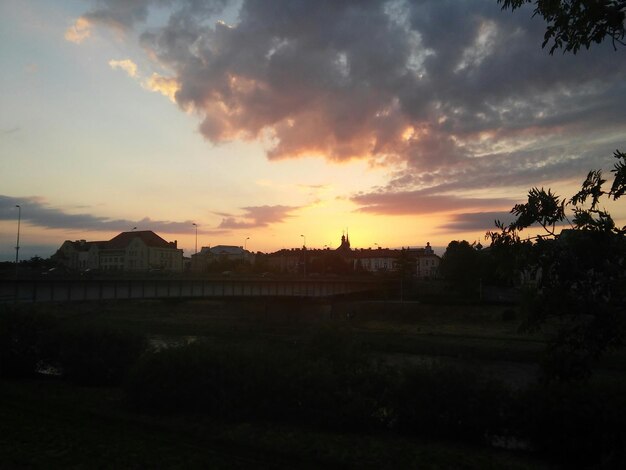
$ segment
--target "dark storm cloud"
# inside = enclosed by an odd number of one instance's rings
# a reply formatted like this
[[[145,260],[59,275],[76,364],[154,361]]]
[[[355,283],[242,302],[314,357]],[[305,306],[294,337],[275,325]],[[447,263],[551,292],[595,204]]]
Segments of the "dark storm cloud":
[[[502,11],[495,0],[343,1],[242,0],[236,21],[229,25],[217,21],[222,7],[232,7],[233,2],[181,0],[101,1],[87,16],[90,21],[139,28],[141,44],[171,73],[180,87],[175,97],[180,108],[194,111],[200,118],[200,132],[214,144],[238,138],[263,140],[268,145],[267,156],[272,159],[295,158],[304,155],[321,155],[335,162],[360,157],[392,168],[395,175],[384,190],[407,194],[426,188],[442,191],[534,184],[582,175],[591,167],[610,165],[612,149],[626,145],[626,71],[625,48],[614,52],[610,44],[602,44],[574,55],[550,55],[540,47],[546,25],[527,8],[514,13]],[[164,25],[143,25],[151,10],[167,12]],[[227,216],[222,224],[232,227],[256,223]],[[359,204],[363,194],[352,199]]]
[[[244,213],[238,216],[230,214],[219,213],[224,217],[217,229],[238,229],[264,227],[276,223],[280,223],[291,217],[290,213],[299,208],[296,207],[277,205],[272,206],[266,205],[265,206],[247,207],[242,208]]]
[[[71,214],[59,209],[49,206],[43,199],[36,197],[17,198],[4,195],[0,195],[0,220],[16,220],[18,216],[18,210],[15,206],[20,204],[22,221],[36,226],[53,229],[60,229],[96,231],[127,231],[137,227],[142,230],[151,230],[168,233],[177,233],[190,231],[192,221],[179,222],[152,220],[146,217],[140,220],[113,219],[86,214]]]

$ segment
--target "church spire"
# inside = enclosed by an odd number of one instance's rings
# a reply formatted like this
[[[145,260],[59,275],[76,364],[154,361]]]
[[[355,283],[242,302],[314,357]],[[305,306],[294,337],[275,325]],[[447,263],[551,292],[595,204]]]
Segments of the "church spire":
[[[346,231],[342,231],[341,242],[340,246],[336,249],[339,251],[351,251],[349,237],[348,238],[347,228]]]

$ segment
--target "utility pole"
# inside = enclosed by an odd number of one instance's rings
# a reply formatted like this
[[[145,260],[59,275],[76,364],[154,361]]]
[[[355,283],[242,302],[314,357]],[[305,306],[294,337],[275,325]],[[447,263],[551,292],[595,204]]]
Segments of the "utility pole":
[[[305,235],[302,234],[300,235],[303,239],[303,251],[304,269],[304,276],[306,279],[306,239]]]
[[[18,221],[17,234],[16,251],[15,266],[15,270],[16,278],[18,275],[19,250],[20,246],[19,247],[20,239],[20,235],[21,213],[21,206],[19,205],[15,205],[18,209]]]
[[[196,223],[192,223],[193,226],[195,226],[195,254],[197,254],[197,235],[198,225]]]

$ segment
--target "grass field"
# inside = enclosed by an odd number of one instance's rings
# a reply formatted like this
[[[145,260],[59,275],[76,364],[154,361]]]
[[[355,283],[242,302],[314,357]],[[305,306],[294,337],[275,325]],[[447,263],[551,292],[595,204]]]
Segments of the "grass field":
[[[120,387],[82,387],[51,378],[4,380],[0,383],[0,457],[5,467],[66,468],[142,468],[317,468],[331,466],[358,468],[544,468],[551,467],[532,453],[376,432],[339,432],[313,426],[271,421],[221,420],[193,414],[143,414],[131,409]],[[138,333],[163,342],[189,341],[200,338],[231,347],[254,348],[260,345],[285,345],[297,349],[319,331],[339,331],[343,337],[357,341],[373,354],[399,368],[423,361],[443,361],[486,372],[515,386],[532,381],[536,373],[536,362],[545,344],[541,335],[528,336],[518,331],[519,320],[502,320],[506,306],[481,305],[464,306],[349,302],[338,304],[283,302],[223,302],[196,301],[192,302],[128,302],[93,304],[54,304],[20,308],[43,310],[63,323],[97,328],[101,326]],[[623,356],[617,355],[607,363],[618,371]]]
[[[335,433],[303,427],[253,422],[218,422],[191,416],[152,416],[138,414],[128,410],[118,389],[75,387],[58,381],[2,381],[0,389],[0,452],[3,468],[315,468],[327,467],[378,468],[520,468],[549,468],[530,457],[500,450],[382,435]]]

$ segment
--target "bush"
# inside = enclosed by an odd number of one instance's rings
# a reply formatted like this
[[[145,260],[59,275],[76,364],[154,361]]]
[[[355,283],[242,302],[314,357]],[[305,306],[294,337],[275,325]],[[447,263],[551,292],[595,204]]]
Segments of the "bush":
[[[566,467],[626,468],[626,389],[613,385],[605,386],[595,383],[554,383],[540,384],[525,392],[521,400],[525,408],[520,410],[519,416],[522,420],[521,430],[537,449],[550,456]]]
[[[65,328],[57,332],[55,340],[57,353],[56,359],[65,379],[83,385],[119,385],[124,381],[128,372],[146,348],[146,342],[144,337],[134,333],[110,329],[105,327],[86,326],[74,326]]]
[[[331,338],[313,338],[307,347],[286,346],[260,347],[249,349],[219,347],[206,343],[196,343],[179,348],[173,348],[145,355],[133,370],[127,387],[128,397],[135,406],[148,410],[175,412],[200,412],[222,417],[304,422],[339,428],[357,428],[377,426],[381,419],[376,416],[389,383],[383,369],[361,358],[357,359],[339,346]],[[321,343],[333,342],[324,354],[315,354]]]
[[[491,436],[507,434],[506,424],[511,402],[511,391],[502,384],[488,379],[474,371],[436,364],[430,367],[414,369],[406,372],[398,391],[396,409],[399,430],[424,436],[476,442],[487,442]]]
[[[49,315],[34,313],[29,311],[15,310],[7,308],[0,317],[0,377],[23,378],[33,376],[37,373],[37,368],[43,364],[51,362],[54,350],[51,346],[51,333],[55,328],[57,323],[55,318]]]
[[[501,319],[506,322],[514,321],[517,319],[517,315],[515,310],[511,308],[507,308],[502,312]]]

